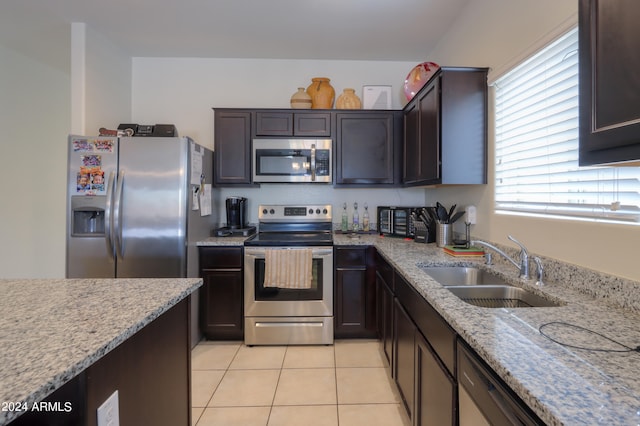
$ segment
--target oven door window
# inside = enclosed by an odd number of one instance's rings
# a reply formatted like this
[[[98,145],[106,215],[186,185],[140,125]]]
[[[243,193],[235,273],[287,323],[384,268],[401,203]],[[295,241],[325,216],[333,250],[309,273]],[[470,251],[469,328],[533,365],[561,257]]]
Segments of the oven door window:
[[[265,268],[265,259],[255,259],[255,301],[289,301],[312,300],[323,300],[323,278],[322,270],[323,260],[315,257],[312,261],[312,279],[311,288],[307,289],[292,289],[269,287],[264,288]]]
[[[285,176],[310,175],[310,152],[306,150],[296,151],[288,151],[264,149],[258,149],[256,152],[256,165],[257,169],[256,174],[266,176],[278,176],[283,175]]]

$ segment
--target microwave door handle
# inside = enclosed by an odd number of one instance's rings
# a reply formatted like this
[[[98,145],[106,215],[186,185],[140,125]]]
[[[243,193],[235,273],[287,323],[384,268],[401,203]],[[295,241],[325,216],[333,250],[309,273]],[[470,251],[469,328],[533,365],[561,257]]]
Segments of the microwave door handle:
[[[312,143],[311,148],[311,180],[314,181],[316,180],[316,145]]]

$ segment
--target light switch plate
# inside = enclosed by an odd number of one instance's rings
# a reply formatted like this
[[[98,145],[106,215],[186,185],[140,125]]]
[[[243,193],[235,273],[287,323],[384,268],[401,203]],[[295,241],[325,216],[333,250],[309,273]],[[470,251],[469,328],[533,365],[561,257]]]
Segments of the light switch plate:
[[[118,391],[116,390],[97,410],[97,426],[119,426],[119,410]]]

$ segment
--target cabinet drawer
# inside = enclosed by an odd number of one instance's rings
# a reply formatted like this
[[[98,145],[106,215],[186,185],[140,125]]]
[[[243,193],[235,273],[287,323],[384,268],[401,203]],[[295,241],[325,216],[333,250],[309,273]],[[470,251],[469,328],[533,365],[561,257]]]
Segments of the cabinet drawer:
[[[396,289],[396,296],[405,308],[417,326],[420,331],[426,338],[451,375],[455,372],[455,357],[456,333],[437,312],[413,287],[400,277],[396,277],[395,281]]]
[[[200,269],[219,269],[242,268],[243,264],[243,247],[199,247],[199,265]]]
[[[366,255],[366,248],[339,248],[335,248],[335,264],[337,268],[354,267],[365,268],[367,264]]]

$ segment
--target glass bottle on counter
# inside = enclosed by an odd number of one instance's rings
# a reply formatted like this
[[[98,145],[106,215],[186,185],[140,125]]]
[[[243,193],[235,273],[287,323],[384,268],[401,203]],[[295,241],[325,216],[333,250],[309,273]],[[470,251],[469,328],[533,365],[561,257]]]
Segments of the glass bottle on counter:
[[[363,231],[365,232],[369,232],[370,230],[370,219],[368,209],[368,204],[366,203],[364,204],[363,223]]]
[[[358,206],[357,202],[354,203],[353,222],[353,232],[358,232],[360,228],[359,223],[359,216],[358,209],[357,211]]]
[[[343,209],[341,221],[341,231],[344,232],[348,232],[348,216],[347,209],[347,205],[346,201],[343,205]]]

